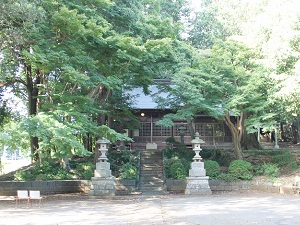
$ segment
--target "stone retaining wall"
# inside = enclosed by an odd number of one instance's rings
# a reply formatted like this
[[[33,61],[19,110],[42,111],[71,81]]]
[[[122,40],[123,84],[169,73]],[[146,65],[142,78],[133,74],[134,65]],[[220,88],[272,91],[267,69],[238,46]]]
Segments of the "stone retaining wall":
[[[16,190],[40,190],[42,195],[60,194],[75,193],[88,193],[90,189],[91,184],[90,180],[65,180],[61,181],[30,181],[26,182],[14,181],[4,181],[0,182],[0,196],[12,196],[16,195]],[[270,182],[246,181],[242,181],[228,182],[220,180],[209,180],[210,187],[213,192],[224,191],[256,190],[265,192],[283,194],[300,194],[300,186],[290,186],[282,185]],[[115,179],[116,195],[129,194],[136,191],[137,183],[135,180],[127,180]],[[167,191],[175,193],[184,193],[186,185],[186,180],[177,180],[167,179],[166,181]]]
[[[300,186],[292,186],[282,185],[270,182],[247,181],[240,181],[228,182],[221,180],[209,180],[209,184],[211,189],[211,191],[215,192],[222,191],[231,191],[252,190],[256,190],[270,193],[287,194],[300,194]],[[166,182],[167,187],[167,191],[178,193],[184,193],[186,185],[186,180],[174,180],[168,179]]]
[[[25,182],[17,181],[0,181],[0,196],[12,196],[16,195],[17,190],[40,190],[42,195],[60,194],[73,193],[88,193],[90,189],[91,184],[90,180],[56,180],[52,181],[29,181]],[[123,180],[115,179],[115,186],[117,194],[128,194],[131,192],[135,191],[136,187],[136,180]]]

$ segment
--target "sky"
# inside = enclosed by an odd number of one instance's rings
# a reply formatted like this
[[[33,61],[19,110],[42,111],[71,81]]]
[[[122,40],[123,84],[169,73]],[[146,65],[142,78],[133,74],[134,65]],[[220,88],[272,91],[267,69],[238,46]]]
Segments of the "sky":
[[[201,0],[190,0],[195,10],[198,11],[200,8],[201,4]]]

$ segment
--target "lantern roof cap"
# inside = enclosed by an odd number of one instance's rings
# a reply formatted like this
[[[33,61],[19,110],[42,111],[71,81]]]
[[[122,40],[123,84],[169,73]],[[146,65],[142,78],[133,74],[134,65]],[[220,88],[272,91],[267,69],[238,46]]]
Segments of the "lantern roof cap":
[[[196,132],[195,135],[195,139],[194,139],[190,142],[193,144],[195,144],[206,143],[201,139],[198,137],[200,136],[198,132]]]
[[[110,144],[111,142],[105,138],[103,136],[102,139],[97,140],[96,143],[99,144]]]

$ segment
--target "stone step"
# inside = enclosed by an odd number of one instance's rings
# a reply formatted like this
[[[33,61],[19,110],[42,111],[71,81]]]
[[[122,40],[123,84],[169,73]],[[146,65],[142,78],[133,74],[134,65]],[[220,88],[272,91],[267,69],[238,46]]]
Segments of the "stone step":
[[[143,166],[147,166],[151,167],[158,166],[163,166],[163,165],[162,161],[161,163],[156,161],[154,162],[149,162],[145,163],[141,162],[140,165]]]
[[[149,181],[163,181],[163,176],[157,176],[149,175],[145,175],[140,177],[140,181],[148,180]]]
[[[163,172],[162,170],[160,171],[141,171],[140,174],[141,176],[140,177],[150,176],[153,177],[161,177],[163,176]]]
[[[164,183],[163,181],[140,181],[140,185],[138,186],[143,187],[161,187],[165,184]]]
[[[139,187],[142,192],[146,191],[147,192],[160,191],[164,190],[163,169],[163,155],[161,151],[150,151],[146,150],[148,151],[141,151],[140,160],[140,182]]]
[[[162,165],[163,161],[161,158],[159,158],[155,159],[157,158],[145,158],[143,159],[142,157],[140,162],[143,163],[161,163]]]
[[[140,167],[143,168],[153,169],[158,168],[163,168],[163,165],[161,164],[140,164]]]

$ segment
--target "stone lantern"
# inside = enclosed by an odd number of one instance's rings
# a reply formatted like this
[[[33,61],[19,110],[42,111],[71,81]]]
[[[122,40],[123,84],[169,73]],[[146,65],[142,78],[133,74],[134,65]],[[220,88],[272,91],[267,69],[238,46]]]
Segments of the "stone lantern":
[[[195,139],[191,141],[193,149],[195,153],[195,155],[191,164],[191,168],[189,171],[189,176],[187,179],[187,185],[185,190],[185,194],[190,195],[209,195],[212,193],[209,184],[208,180],[209,178],[210,177],[206,176],[206,171],[204,168],[204,162],[201,162],[202,159],[200,155],[200,151],[202,150],[200,144],[204,143],[204,141],[203,140],[199,138],[199,134],[198,131],[195,135]]]
[[[96,142],[96,147],[100,152],[101,153],[96,164],[96,169],[94,172],[94,177],[92,177],[92,183],[91,188],[89,194],[91,195],[110,196],[114,196],[115,192],[114,177],[111,175],[110,164],[111,163],[107,162],[107,158],[106,153],[107,153],[110,142],[110,141],[104,138],[101,139],[97,141]]]
[[[108,150],[108,148],[111,143],[111,142],[103,137],[103,138],[97,141],[96,142],[96,147],[98,144],[99,148],[98,149],[100,153],[100,155],[98,159],[99,162],[105,162],[107,161],[107,157],[106,154]]]
[[[195,135],[195,139],[194,139],[191,141],[193,149],[193,150],[195,153],[195,155],[193,159],[194,162],[201,162],[202,159],[200,155],[200,151],[202,150],[200,146],[200,144],[205,143],[202,139],[199,138],[199,136],[200,136],[198,132],[196,132]]]

